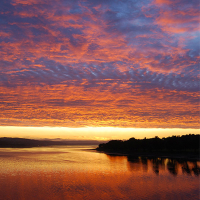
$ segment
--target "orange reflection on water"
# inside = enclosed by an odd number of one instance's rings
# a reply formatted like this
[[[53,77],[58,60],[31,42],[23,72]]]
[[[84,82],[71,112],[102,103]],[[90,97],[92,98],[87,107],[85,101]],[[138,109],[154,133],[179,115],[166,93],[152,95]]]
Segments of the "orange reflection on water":
[[[40,199],[114,199],[167,199],[193,199],[198,198],[198,184],[199,180],[197,174],[195,175],[193,169],[195,165],[200,165],[196,162],[179,162],[174,160],[158,159],[145,159],[122,156],[108,156],[104,154],[86,150],[89,147],[81,147],[59,148],[55,147],[53,148],[37,148],[18,150],[5,150],[0,149],[0,188],[1,198],[7,200],[12,199]],[[178,173],[173,173],[173,169]]]

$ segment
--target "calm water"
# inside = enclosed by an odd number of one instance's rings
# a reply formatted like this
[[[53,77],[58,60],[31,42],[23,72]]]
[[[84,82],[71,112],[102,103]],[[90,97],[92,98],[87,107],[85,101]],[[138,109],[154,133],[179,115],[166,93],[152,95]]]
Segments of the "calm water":
[[[30,200],[34,199],[41,200],[77,199],[86,200],[114,199],[118,200],[122,199],[139,200],[145,199],[152,200],[170,200],[177,199],[186,200],[190,199],[194,200],[199,199],[199,176],[195,168],[200,166],[200,162],[183,162],[167,159],[136,159],[132,157],[120,156],[110,156],[89,150],[95,146],[69,146],[67,147],[58,147],[19,149],[0,149],[0,199],[5,200]]]

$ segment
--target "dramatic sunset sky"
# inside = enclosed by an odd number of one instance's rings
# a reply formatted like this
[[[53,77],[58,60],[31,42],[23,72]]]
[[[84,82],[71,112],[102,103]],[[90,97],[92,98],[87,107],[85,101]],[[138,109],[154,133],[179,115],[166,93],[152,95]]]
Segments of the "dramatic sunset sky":
[[[200,45],[199,30],[199,0],[193,0],[55,0],[0,0],[0,136],[6,136],[47,137],[56,137],[76,139],[95,139],[126,138],[130,136],[140,137],[156,135],[160,136],[195,133],[199,133],[199,49]]]

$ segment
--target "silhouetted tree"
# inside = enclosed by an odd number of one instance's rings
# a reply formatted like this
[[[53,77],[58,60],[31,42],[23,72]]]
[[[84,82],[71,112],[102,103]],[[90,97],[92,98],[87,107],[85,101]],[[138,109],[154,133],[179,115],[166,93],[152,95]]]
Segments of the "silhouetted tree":
[[[107,151],[124,152],[128,153],[143,152],[165,152],[174,153],[172,152],[179,153],[190,153],[199,154],[199,147],[200,135],[194,135],[189,134],[191,135],[175,136],[160,139],[157,135],[153,138],[145,139],[147,138],[141,139],[136,139],[133,137],[126,141],[118,140],[112,140],[107,143],[103,144],[100,144],[97,150]]]

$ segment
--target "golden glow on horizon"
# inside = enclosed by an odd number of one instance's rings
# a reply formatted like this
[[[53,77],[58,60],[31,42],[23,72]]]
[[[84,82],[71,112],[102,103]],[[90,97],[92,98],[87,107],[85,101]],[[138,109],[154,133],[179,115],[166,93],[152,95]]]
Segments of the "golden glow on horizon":
[[[0,133],[1,133],[0,137],[20,137],[37,139],[42,138],[48,138],[53,139],[57,138],[73,140],[99,140],[124,139],[128,139],[132,137],[139,139],[141,139],[145,137],[149,138],[159,136],[160,138],[175,135],[196,134],[200,133],[199,129],[180,129],[176,128],[172,129],[152,128],[128,128],[106,127],[86,127],[78,128],[56,127],[26,127],[6,126],[0,126]]]

